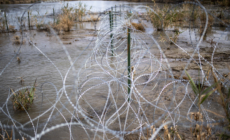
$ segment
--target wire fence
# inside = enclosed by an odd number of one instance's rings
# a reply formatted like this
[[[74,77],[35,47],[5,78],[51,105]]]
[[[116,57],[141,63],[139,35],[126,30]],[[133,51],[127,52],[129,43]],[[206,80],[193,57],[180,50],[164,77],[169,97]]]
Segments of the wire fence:
[[[0,108],[2,117],[1,126],[2,137],[6,136],[6,130],[12,130],[12,138],[15,139],[41,139],[45,136],[51,134],[50,138],[61,139],[79,139],[81,133],[85,133],[83,139],[188,139],[196,138],[201,139],[217,138],[219,134],[230,135],[228,127],[228,123],[225,110],[219,104],[219,99],[222,94],[217,89],[203,104],[199,104],[202,97],[193,93],[191,81],[184,71],[188,71],[195,81],[197,86],[201,83],[209,88],[215,82],[215,78],[222,83],[222,92],[229,88],[229,75],[223,75],[222,69],[227,69],[226,65],[220,68],[215,66],[222,61],[229,63],[229,57],[227,56],[220,61],[218,49],[230,44],[223,45],[222,38],[227,33],[229,33],[229,24],[228,24],[208,11],[198,0],[194,2],[185,2],[177,4],[168,9],[162,17],[156,9],[145,6],[141,6],[131,7],[122,5],[110,8],[99,14],[100,24],[98,28],[95,21],[95,30],[91,33],[93,37],[88,40],[87,44],[74,58],[72,53],[55,30],[48,23],[49,33],[53,35],[58,43],[60,44],[67,61],[70,65],[63,74],[62,68],[37,45],[35,40],[31,39],[31,34],[22,30],[22,42],[24,39],[42,55],[49,64],[48,66],[53,67],[53,71],[59,78],[60,86],[48,79],[37,87],[36,94],[41,96],[37,99],[41,101],[35,116],[29,109],[24,111],[27,118],[22,121],[12,116],[12,112],[13,108],[8,107],[11,103],[11,98],[24,89],[33,88],[33,86],[26,86],[7,93],[7,98]],[[167,15],[176,8],[181,7],[184,3],[189,5],[194,8],[189,10],[192,16],[198,8],[204,13],[205,20],[204,24],[200,18],[196,24],[192,17],[188,17],[188,27],[185,32],[187,37],[187,44],[175,41],[171,35],[174,31],[169,31],[165,26]],[[140,30],[132,23],[144,18],[152,20],[149,12],[158,16],[161,23],[162,31],[156,36]],[[215,21],[222,22],[226,27],[224,31],[209,44],[204,40],[211,16]],[[6,71],[10,70],[10,66],[20,53],[24,44],[21,43],[14,55],[0,71],[0,77],[3,77]],[[52,89],[53,101],[49,100],[44,91],[47,84]],[[32,9],[34,5],[31,5],[23,14],[21,18],[20,25],[23,23],[23,19],[26,15],[28,9]],[[203,43],[213,49],[208,53],[206,49],[204,50]],[[54,132],[63,133],[63,138],[55,136]],[[230,106],[226,106],[228,112]],[[212,87],[209,91],[216,88]],[[138,12],[144,9],[144,12]],[[214,57],[216,53],[218,57]]]

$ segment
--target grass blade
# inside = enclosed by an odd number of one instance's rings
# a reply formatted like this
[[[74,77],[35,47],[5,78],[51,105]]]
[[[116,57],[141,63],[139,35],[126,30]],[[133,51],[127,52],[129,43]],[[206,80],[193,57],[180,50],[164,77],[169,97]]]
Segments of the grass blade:
[[[190,76],[185,69],[185,72],[190,81],[190,83],[195,94],[198,94],[198,90],[197,87],[194,82]]]
[[[217,90],[217,88],[213,90],[206,94],[202,99],[200,103],[201,105],[213,92]]]
[[[204,94],[218,84],[216,83],[212,85],[204,90],[201,94]]]

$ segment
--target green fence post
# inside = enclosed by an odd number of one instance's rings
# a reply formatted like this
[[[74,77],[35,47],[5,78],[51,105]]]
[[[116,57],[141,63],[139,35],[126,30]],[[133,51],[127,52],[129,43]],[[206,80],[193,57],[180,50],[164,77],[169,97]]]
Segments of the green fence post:
[[[6,12],[4,12],[5,20],[5,22],[7,29],[8,32],[9,30],[7,21]]]
[[[120,6],[120,21],[121,19],[121,4]]]
[[[117,25],[116,22],[116,4],[115,7],[115,27]]]
[[[53,7],[53,12],[54,22],[55,24],[55,12]]]
[[[110,19],[109,17],[110,23],[110,29],[111,33],[110,35],[111,41],[111,45],[112,55],[113,57],[113,33],[112,35],[113,27],[113,18],[112,11],[109,11],[109,15]]]
[[[131,72],[131,68],[130,55],[130,27],[128,27],[127,32],[127,37],[128,35],[127,39],[128,43],[127,41],[127,58],[128,66],[127,64],[128,68],[128,97],[129,95],[130,97],[130,93],[131,81],[131,75],[130,77]],[[129,96],[128,100],[129,102],[130,100],[130,98]]]
[[[30,22],[29,11],[28,12],[28,27],[30,30]]]

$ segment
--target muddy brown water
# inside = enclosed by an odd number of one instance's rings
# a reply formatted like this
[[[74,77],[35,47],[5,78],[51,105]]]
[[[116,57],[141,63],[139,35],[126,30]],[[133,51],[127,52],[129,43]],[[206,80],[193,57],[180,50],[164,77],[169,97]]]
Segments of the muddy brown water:
[[[0,92],[1,96],[0,101],[0,107],[5,103],[11,88],[15,90],[27,86],[31,86],[37,78],[37,83],[36,98],[31,109],[27,113],[20,111],[14,111],[11,100],[7,101],[7,105],[10,116],[6,116],[4,113],[0,112],[0,120],[2,124],[11,125],[13,124],[10,118],[12,118],[16,121],[16,125],[20,126],[17,122],[24,124],[31,120],[29,118],[35,118],[49,108],[55,103],[57,95],[56,89],[59,90],[63,87],[63,79],[71,65],[68,56],[73,60],[78,59],[74,65],[77,72],[82,68],[79,83],[83,83],[88,78],[96,76],[103,77],[103,80],[112,80],[102,74],[94,73],[102,71],[100,67],[96,66],[89,69],[85,69],[85,64],[90,65],[87,60],[91,55],[98,32],[94,32],[94,24],[90,22],[88,23],[81,23],[75,26],[71,32],[66,32],[62,35],[57,36],[44,31],[29,30],[24,32],[24,43],[21,48],[18,57],[22,60],[19,65],[15,57],[10,64],[5,70],[0,77]],[[229,39],[230,33],[220,28],[214,28],[208,35],[206,39],[202,42],[200,52],[202,56],[205,56],[210,63],[210,56],[212,52],[209,41],[214,38],[214,41],[219,41],[219,46],[216,50],[214,57],[214,67],[222,74],[226,74],[230,71],[227,67],[230,62],[229,56],[230,52],[229,46],[230,42]],[[187,62],[190,57],[175,46],[167,42],[160,42],[160,34],[156,32],[150,27],[145,31],[157,38],[160,43],[167,58],[169,59],[171,67],[175,76],[180,76]],[[83,96],[94,109],[93,111],[89,105],[82,100],[81,104],[83,108],[95,121],[99,121],[96,115],[103,116],[103,109],[108,95],[105,95],[109,90],[106,85],[102,85],[86,92],[88,93]],[[20,46],[12,43],[15,35],[21,35],[17,32],[15,33],[0,33],[0,70],[6,67]],[[63,95],[54,112],[47,126],[48,128],[62,123],[69,122],[74,109],[69,103],[69,100]],[[139,85],[136,89],[141,89],[144,97],[151,103],[159,96],[151,91],[156,84],[160,88],[156,91],[160,92],[164,84],[153,81],[145,85]],[[180,107],[181,115],[186,116],[192,102],[187,96],[184,100],[185,92],[184,83],[177,88],[176,97],[177,102],[183,101]],[[81,126],[72,126],[72,137],[75,139],[94,139],[95,130],[87,129],[83,130]],[[44,135],[41,139],[69,139],[70,136],[68,127],[61,127]],[[177,44],[187,51],[191,54],[193,50],[188,29],[184,28],[180,28],[183,32],[179,37]],[[75,103],[76,94],[72,86],[77,74],[71,69],[65,83],[68,96],[73,103]],[[174,86],[170,86],[162,92],[161,99],[158,106],[163,108],[165,104],[167,106],[172,105],[171,98],[173,93],[170,91]],[[205,108],[213,111],[219,114],[223,115],[223,111],[219,105],[215,102],[215,95],[205,104]],[[114,82],[111,87],[116,94],[117,101],[117,105],[121,106],[124,101],[124,95],[119,90],[120,83]],[[150,38],[141,38],[151,46],[150,52],[160,59],[159,50]],[[126,130],[132,130],[137,128],[139,122],[130,110],[130,117],[128,121],[129,126]],[[145,114],[149,121],[152,121],[154,107],[150,107],[140,99],[144,103],[140,105],[146,110]],[[147,55],[144,59],[143,64],[138,67],[136,76],[140,76],[143,69],[147,67],[150,60]],[[193,77],[198,77],[198,66],[192,63],[189,67],[189,71]],[[46,122],[51,112],[51,110],[37,120],[33,121],[34,125]],[[89,85],[83,86],[82,91],[86,90],[92,86],[101,83],[100,80],[94,80],[88,83]],[[108,119],[117,109],[112,105],[108,111],[104,120]],[[101,2],[97,5],[103,4],[105,9],[111,5],[128,2]],[[121,123],[123,128],[126,115],[124,112],[126,105],[120,112]],[[117,131],[122,130],[118,124],[118,119],[115,123],[110,125],[110,128]],[[148,76],[144,76],[135,82],[142,83],[148,81]],[[153,117],[159,118],[164,112],[158,109]],[[29,44],[27,36],[35,43],[39,50],[33,46]],[[134,111],[138,113],[138,104],[134,102],[132,105]],[[162,73],[158,75],[159,79],[164,78],[166,69],[162,69]],[[214,121],[222,118],[209,113],[209,115]],[[208,70],[209,65],[203,61],[203,69]],[[25,131],[25,133],[34,136],[33,130]],[[62,43],[65,45],[68,55],[63,51]],[[28,123],[24,128],[32,128],[32,124]],[[19,77],[23,77],[24,81],[21,86]],[[105,139],[114,138],[109,133]],[[38,133],[42,130],[43,126],[39,126]],[[194,101],[195,96],[190,93],[189,94]],[[195,34],[192,34],[192,38],[195,43]],[[193,106],[191,110],[195,112],[196,108]],[[187,121],[183,118],[181,118],[182,123]],[[157,127],[163,122],[159,121]],[[96,8],[105,10],[102,7],[99,8],[95,6]],[[118,71],[122,73],[124,68]],[[5,105],[3,110],[7,111]],[[143,114],[139,113],[141,119]],[[102,139],[99,136],[95,139]],[[52,3],[47,5],[52,7]],[[47,60],[46,55],[51,61]],[[15,136],[19,137],[18,132]],[[27,5],[18,5],[22,7]],[[90,41],[92,44],[88,47]],[[151,71],[149,68],[145,71]],[[82,122],[86,123],[83,118]],[[195,56],[196,60],[199,57]],[[114,101],[111,98],[110,102]],[[97,133],[102,136],[100,132]],[[57,70],[54,65],[59,69]]]

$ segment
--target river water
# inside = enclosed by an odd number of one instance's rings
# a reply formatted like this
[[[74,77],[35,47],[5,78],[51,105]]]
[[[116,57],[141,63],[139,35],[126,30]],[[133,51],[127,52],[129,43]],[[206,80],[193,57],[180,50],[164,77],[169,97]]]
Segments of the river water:
[[[75,88],[81,87],[81,91],[87,91],[83,98],[79,103],[87,115],[92,117],[98,123],[100,116],[103,124],[107,118],[116,109],[114,104],[108,111],[107,117],[103,118],[103,111],[107,101],[107,93],[116,92],[117,107],[120,107],[124,101],[124,95],[119,92],[125,87],[123,81],[119,78],[124,75],[125,68],[120,68],[118,64],[123,65],[123,60],[110,60],[117,62],[110,66],[107,66],[107,61],[103,59],[108,57],[104,53],[108,51],[93,46],[97,43],[97,37],[102,40],[105,38],[99,38],[101,34],[94,31],[94,23],[81,23],[73,27],[72,31],[57,35],[45,31],[27,30],[22,33],[18,32],[14,33],[1,33],[0,36],[0,96],[1,94],[0,103],[0,123],[9,126],[17,126],[20,131],[22,136],[28,135],[33,137],[36,133],[34,127],[38,126],[38,134],[48,128],[64,123],[69,122],[74,111],[73,104],[76,104],[76,97],[78,92]],[[36,97],[30,110],[26,113],[22,111],[14,111],[10,97],[10,89],[17,90],[26,86],[32,86],[35,80],[37,81]],[[151,26],[149,22],[145,21],[147,25],[146,32],[148,35],[144,35],[132,42],[135,47],[135,53],[134,58],[145,53],[150,52],[162,62],[161,52],[150,36],[151,35],[155,36],[161,45],[165,45],[159,41],[159,36]],[[61,8],[68,3],[69,6],[74,7],[81,2],[78,1],[65,2],[41,3],[33,5],[30,9],[33,15],[39,15],[42,19],[45,14],[45,22],[53,21],[52,13],[54,8],[55,13],[59,13]],[[203,50],[202,54],[208,54],[204,51],[211,48],[207,42],[215,36],[223,47],[217,48],[218,58],[223,54],[229,55],[230,51],[229,47],[230,34],[221,28],[214,28],[208,35],[207,39],[201,46]],[[119,1],[81,1],[89,9],[92,5],[91,12],[102,12],[115,5],[119,11],[120,5],[124,5],[132,7],[141,5],[146,6],[150,6],[153,4],[142,2],[138,3]],[[18,18],[27,10],[30,4],[14,4],[12,5],[0,5],[2,21],[4,18],[4,11],[7,12],[8,23],[18,29],[19,27],[19,22]],[[138,88],[142,89],[141,94],[150,102],[154,102],[157,97],[154,93],[159,93],[165,83],[161,85],[160,83],[154,81],[144,86],[136,84]],[[173,69],[184,67],[188,59],[176,48],[172,49],[168,51],[167,44],[164,51],[171,62]],[[86,126],[83,128],[79,126],[71,126],[72,130],[71,135],[73,139],[85,139],[94,138],[96,130]],[[196,34],[184,27],[178,28],[183,31],[177,44],[190,51],[194,47],[189,39],[196,40]],[[150,55],[142,58],[145,59],[136,70],[138,77],[144,73],[138,73],[138,70],[148,72],[158,71],[158,61]],[[68,127],[60,127],[46,134],[42,139],[70,139],[70,132]],[[145,101],[141,100],[142,104],[133,104],[133,111],[139,111],[137,106],[143,105],[145,109],[151,111],[145,114],[149,121],[152,120],[153,107],[145,106]],[[215,65],[221,73],[228,73],[226,66],[229,62],[229,56]],[[186,111],[195,107],[190,108],[191,101],[187,98],[182,104],[181,116],[187,116]],[[127,126],[127,130],[134,130],[138,125],[138,120],[132,118],[126,122],[131,126]],[[22,46],[13,43],[15,35],[23,37],[23,42]],[[223,113],[219,108],[218,103],[212,103],[209,107],[220,114]],[[178,89],[178,94],[177,98],[180,102],[185,95],[185,89]],[[161,93],[164,98],[172,96],[173,92],[166,88],[168,90]],[[145,75],[136,81],[140,83],[148,81],[149,77]],[[119,131],[124,129],[115,124],[109,126],[111,129]],[[121,113],[126,109],[122,108],[120,112],[122,125],[123,126],[125,115]],[[106,38],[102,45],[109,45],[109,36],[105,33]],[[151,47],[146,49],[140,42],[143,41]],[[154,75],[160,79],[165,76],[162,69],[162,74]],[[94,56],[97,61],[105,65],[99,66],[95,64]],[[102,23],[97,23],[97,30],[101,29]],[[106,140],[113,136],[104,134]],[[159,89],[153,92],[153,90],[158,83]],[[16,137],[20,138],[19,131],[16,130]],[[77,60],[74,64],[75,71],[71,66],[74,60]],[[89,88],[100,83],[100,87]],[[87,80],[92,77],[96,79],[89,82]],[[82,119],[82,114],[76,113],[79,118]],[[35,46],[30,44],[28,40],[32,40]],[[119,56],[124,52],[118,49]],[[174,74],[180,74],[180,72],[174,70]],[[196,71],[192,70],[191,73],[197,75]],[[22,61],[17,63],[17,57]],[[20,77],[24,80],[21,85]],[[155,117],[162,113],[160,110]],[[137,12],[144,12],[145,8]],[[20,49],[19,53],[16,57],[16,52]],[[111,72],[114,67],[118,69]],[[154,63],[154,67],[148,65]],[[126,37],[120,36],[121,40]],[[55,103],[60,96],[59,102]],[[102,136],[99,131],[97,135]],[[96,137],[96,139],[103,139],[100,137]],[[143,52],[139,50],[145,48]],[[97,53],[92,55],[92,51]],[[102,82],[112,80],[112,82]],[[125,47],[124,43],[120,46]],[[166,106],[171,105],[167,102]],[[186,61],[180,61],[186,58]],[[86,123],[84,119],[81,122]],[[26,11],[25,16],[28,16]]]

